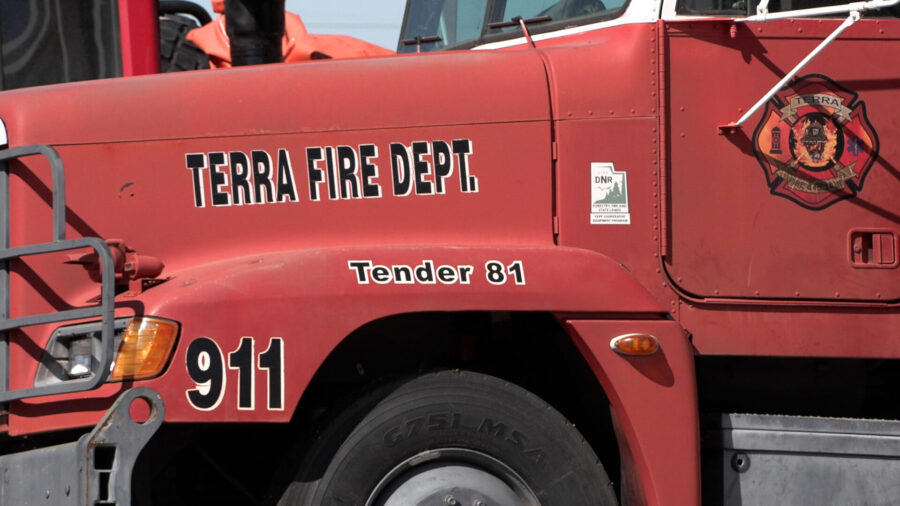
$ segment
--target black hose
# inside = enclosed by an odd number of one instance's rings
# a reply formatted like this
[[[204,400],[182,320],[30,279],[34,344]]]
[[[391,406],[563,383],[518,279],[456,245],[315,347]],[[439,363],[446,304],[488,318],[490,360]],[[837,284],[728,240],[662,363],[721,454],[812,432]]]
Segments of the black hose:
[[[284,0],[225,0],[226,30],[230,40],[232,65],[237,66],[282,62],[282,39],[285,29]]]

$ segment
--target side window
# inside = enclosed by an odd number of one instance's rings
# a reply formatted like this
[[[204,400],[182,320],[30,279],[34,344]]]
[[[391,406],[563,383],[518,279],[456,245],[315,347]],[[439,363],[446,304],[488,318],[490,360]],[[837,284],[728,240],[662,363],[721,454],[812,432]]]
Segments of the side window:
[[[509,21],[516,17],[529,18],[550,17],[546,22],[529,26],[529,32],[539,33],[587,23],[598,17],[610,17],[609,15],[620,10],[626,4],[626,0],[496,0],[490,18],[491,22]],[[495,31],[518,31],[518,27],[507,27]]]
[[[478,44],[517,36],[521,29],[516,26],[493,28],[485,26],[485,18],[489,23],[509,21],[517,17],[527,18],[550,17],[545,21],[529,25],[530,33],[541,33],[613,18],[622,13],[628,0],[421,0],[414,2],[409,2],[401,34],[401,42],[397,52],[404,53],[439,50],[445,48],[461,48],[474,46]],[[411,43],[403,44],[404,39]]]
[[[557,0],[506,0],[503,14],[500,20],[509,20],[517,16],[525,18],[531,18],[546,15],[549,10],[558,10],[558,6],[565,2]]]
[[[87,0],[56,2],[49,2],[30,0],[0,0],[0,41],[2,52],[0,80],[0,89],[7,89],[118,76],[122,73],[120,60],[117,0]]]
[[[736,16],[746,16],[755,14],[759,0],[678,0],[675,11],[679,14],[726,14]],[[768,12],[781,12],[819,7],[842,5],[851,3],[847,0],[770,0],[768,6]],[[891,8],[866,12],[863,17],[900,17],[900,6],[895,6]],[[837,17],[846,17],[846,13],[833,15]]]
[[[529,18],[544,16],[550,17],[552,21],[559,21],[597,14],[602,12],[620,7],[625,3],[621,0],[610,0],[609,5],[600,0],[506,0],[504,12],[501,19],[492,19],[492,21],[506,21],[518,16]]]

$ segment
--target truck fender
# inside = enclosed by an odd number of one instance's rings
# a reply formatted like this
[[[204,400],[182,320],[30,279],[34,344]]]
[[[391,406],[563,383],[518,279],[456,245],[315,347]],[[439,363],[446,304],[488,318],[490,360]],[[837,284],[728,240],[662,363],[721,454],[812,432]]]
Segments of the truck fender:
[[[699,505],[700,473],[698,406],[693,348],[684,331],[677,322],[669,320],[567,320],[565,328],[587,360],[608,397],[619,444],[622,466],[622,503],[649,505]],[[660,349],[650,356],[627,356],[611,350],[610,340],[618,336],[632,333],[648,333],[659,339]]]
[[[171,280],[143,294],[147,313],[181,322],[180,342],[165,375],[145,383],[164,396],[168,421],[288,421],[305,388],[328,355],[346,337],[364,324],[396,314],[438,311],[540,311],[562,313],[664,314],[663,308],[624,267],[604,255],[581,249],[550,246],[437,246],[340,247],[259,254],[180,270]],[[217,362],[212,373],[200,372],[200,358]],[[262,362],[281,359],[283,370],[276,371]],[[214,380],[212,393],[203,383]]]

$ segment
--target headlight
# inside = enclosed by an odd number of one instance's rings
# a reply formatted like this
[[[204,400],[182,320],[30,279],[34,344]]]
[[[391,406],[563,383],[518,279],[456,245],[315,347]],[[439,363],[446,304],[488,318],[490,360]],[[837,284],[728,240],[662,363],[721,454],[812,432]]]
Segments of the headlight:
[[[107,381],[116,381],[148,379],[157,376],[163,372],[174,350],[179,331],[179,324],[173,321],[154,317],[122,318],[115,320],[115,336],[114,347],[116,351]],[[35,386],[42,386],[90,376],[99,361],[101,325],[99,321],[60,327],[53,333],[42,358],[35,380]]]

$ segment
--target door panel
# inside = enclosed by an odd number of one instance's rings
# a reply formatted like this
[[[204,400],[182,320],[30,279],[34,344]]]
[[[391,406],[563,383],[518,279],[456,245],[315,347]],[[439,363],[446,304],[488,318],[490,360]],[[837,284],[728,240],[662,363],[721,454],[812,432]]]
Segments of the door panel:
[[[841,20],[796,19],[744,24],[707,20],[666,24],[665,70],[670,82],[666,94],[667,148],[669,189],[666,267],[673,282],[686,292],[699,297],[853,300],[885,302],[900,299],[900,270],[896,269],[900,231],[900,161],[898,107],[900,97],[900,19],[863,19],[848,29],[736,131],[722,135],[717,126],[735,121],[840,24]]]

